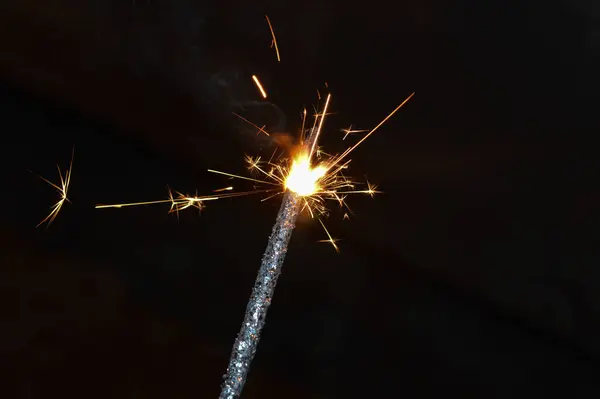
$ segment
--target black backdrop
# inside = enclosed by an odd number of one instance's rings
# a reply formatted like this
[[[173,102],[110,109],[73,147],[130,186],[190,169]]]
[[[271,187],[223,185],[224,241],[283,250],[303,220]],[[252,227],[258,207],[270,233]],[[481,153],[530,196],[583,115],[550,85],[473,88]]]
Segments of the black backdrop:
[[[3,134],[2,257],[0,272],[3,324],[0,334],[2,397],[24,398],[88,396],[124,398],[215,397],[279,203],[246,198],[210,204],[200,217],[193,211],[167,216],[168,205],[127,209],[95,210],[93,204],[158,199],[166,196],[166,185],[184,191],[204,193],[228,182],[205,171],[209,168],[243,172],[242,154],[269,150],[275,144],[256,137],[229,115],[242,105],[277,128],[294,133],[302,106],[311,106],[326,81],[334,97],[323,145],[339,150],[340,127],[371,127],[414,90],[415,98],[354,155],[352,172],[379,184],[385,195],[351,201],[355,215],[347,222],[338,215],[329,220],[330,229],[340,240],[341,254],[316,241],[324,238],[319,225],[304,217],[299,221],[245,393],[245,398],[430,397],[453,393],[462,397],[568,396],[581,397],[597,394],[599,310],[595,212],[599,201],[594,172],[599,14],[593,2],[462,2],[451,5],[435,0],[375,4],[265,2],[119,1],[6,1],[0,7],[0,114]],[[55,164],[66,167],[76,147],[69,203],[49,228],[36,228],[56,195],[32,171],[55,180]],[[277,108],[251,105],[259,99],[248,77],[260,76]],[[283,62],[276,63],[263,13],[269,13],[277,34]]]

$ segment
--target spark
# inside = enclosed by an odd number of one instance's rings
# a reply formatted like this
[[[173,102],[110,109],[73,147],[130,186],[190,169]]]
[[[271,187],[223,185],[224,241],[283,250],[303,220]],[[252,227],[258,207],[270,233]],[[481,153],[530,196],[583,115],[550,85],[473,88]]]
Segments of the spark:
[[[399,105],[374,128],[353,146],[344,151],[337,159],[334,164],[338,163],[355,149],[359,146],[370,136],[377,130],[399,110],[413,97],[415,93],[413,92]]]
[[[267,94],[261,83],[256,75],[252,75],[252,78],[255,84],[259,90],[263,98],[265,99],[267,98]]]
[[[246,122],[254,127],[258,130],[257,134],[258,136],[258,133],[263,133],[268,136],[270,136],[270,134],[263,128],[266,126],[260,127],[247,119],[238,114],[234,112],[231,113],[234,115],[245,122]]]
[[[220,171],[209,169],[208,168],[208,172],[219,174],[239,179],[247,180],[259,183],[273,185],[277,185],[277,183],[247,177],[239,175],[232,174]],[[262,171],[258,166],[254,166],[257,170]],[[270,175],[270,173],[267,174]],[[265,173],[267,172],[262,172]]]
[[[321,219],[319,219],[319,221],[321,224],[328,237],[328,239],[326,240],[319,240],[319,242],[321,242],[330,243],[339,254],[339,248],[336,242],[340,240],[336,239],[332,238],[332,237],[327,229]]]
[[[358,193],[374,195],[378,187],[367,181],[367,190],[355,190],[355,182],[345,177],[343,171],[348,168],[351,160],[341,161],[384,123],[412,97],[414,93],[399,106],[355,145],[345,150],[341,155],[330,157],[326,160],[313,162],[313,153],[317,147],[318,155],[322,155],[317,144],[323,127],[332,94],[328,94],[322,113],[316,116],[307,141],[303,142],[305,116],[301,136],[301,148],[293,153],[291,158],[284,158],[273,161],[273,157],[266,163],[261,162],[260,157],[254,158],[246,156],[247,168],[262,176],[264,180],[242,176],[210,169],[209,172],[216,173],[230,177],[278,187],[270,190],[276,192],[269,197],[285,194],[263,258],[246,310],[240,330],[234,344],[219,399],[236,399],[240,397],[265,323],[267,311],[271,303],[277,281],[281,271],[289,242],[299,213],[305,210],[314,218],[316,215],[328,238],[319,242],[329,243],[339,252],[338,240],[332,237],[319,215],[327,215],[326,200],[336,200],[340,206],[348,208],[344,201],[348,195]],[[348,218],[348,214],[344,213],[344,219]]]
[[[381,193],[380,191],[376,191],[376,190],[378,186],[376,185],[371,185],[367,180],[368,191],[367,189],[367,194],[368,194],[373,198],[375,193]]]
[[[246,160],[248,170],[253,171],[258,168],[262,161],[260,156],[256,157],[251,157],[253,156],[246,155],[245,158],[245,162]]]
[[[175,212],[179,219],[179,212],[188,208],[196,208],[200,213],[204,208],[204,204],[202,199],[198,198],[197,192],[195,197],[193,197],[179,193],[178,194],[178,198],[176,199],[173,197],[171,191],[169,191],[169,195],[171,202],[171,207],[169,213]]]
[[[117,208],[152,205],[158,204],[171,203],[169,213],[177,212],[189,208],[195,208],[201,211],[205,207],[204,202],[237,197],[274,191],[273,190],[261,189],[262,190],[257,190],[242,192],[223,193],[213,195],[203,196],[184,194],[177,192],[175,197],[170,189],[169,194],[167,199],[124,203],[110,204],[99,204],[95,206],[96,209]],[[220,192],[233,190],[232,186],[214,190],[214,192]]]
[[[218,192],[229,191],[233,190],[233,186],[227,186],[229,187],[225,187],[220,189],[213,190],[213,192]]]
[[[270,32],[272,36],[272,45],[274,45],[276,52],[278,62],[282,61],[281,60],[277,42],[273,27],[269,18],[268,15],[265,15],[266,20],[268,24]]]
[[[366,129],[352,129],[354,125],[350,125],[349,128],[345,129],[341,129],[339,130],[346,134],[344,135],[345,136],[341,139],[344,140],[346,139],[348,135],[358,133],[368,132],[368,130]]]
[[[65,175],[63,176],[59,166],[57,165],[58,172],[60,180],[60,186],[51,182],[45,178],[38,175],[41,179],[57,190],[59,196],[59,200],[51,207],[51,212],[35,227],[38,227],[48,221],[47,227],[52,224],[60,211],[65,202],[70,202],[67,196],[70,184],[72,167],[74,155],[74,151],[73,149],[69,168],[65,171]]]
[[[415,94],[413,93],[398,106],[371,130],[355,129],[351,126],[343,131],[347,134],[369,132],[356,143],[348,148],[339,155],[332,155],[323,151],[318,143],[324,125],[331,99],[331,94],[327,95],[323,109],[315,115],[313,126],[309,129],[310,133],[310,139],[304,143],[306,116],[306,109],[303,114],[300,138],[301,147],[292,152],[291,157],[281,157],[264,161],[259,157],[245,156],[247,168],[255,177],[250,177],[209,169],[209,172],[223,175],[231,178],[245,180],[261,185],[269,186],[268,196],[260,201],[265,201],[280,194],[291,192],[298,195],[301,206],[301,211],[305,211],[313,218],[321,216],[326,216],[330,213],[326,203],[330,201],[336,201],[340,207],[351,212],[346,200],[349,195],[368,195],[372,197],[380,192],[377,186],[367,181],[362,184],[348,177],[343,173],[350,167],[351,159],[346,159],[350,153],[359,146],[397,112]],[[344,213],[344,219],[349,219],[348,213]],[[328,236],[332,239],[329,232],[325,229]]]
[[[317,131],[316,131],[314,140],[313,140],[311,148],[308,156],[309,160],[312,158],[312,155],[314,151],[315,145],[317,144],[325,119],[326,114],[327,116],[327,109],[331,98],[331,94],[328,94],[323,110],[322,115],[320,119],[320,123]]]
[[[306,120],[307,112],[306,108],[303,109],[302,118],[302,122],[300,134],[300,142],[303,143],[304,143],[305,125]]]
[[[177,196],[174,197],[171,190],[169,190],[169,198],[161,200],[124,203],[110,204],[100,204],[95,206],[96,209],[113,208],[119,208],[150,205],[168,203],[172,204],[169,212],[177,211],[192,207],[202,210],[204,207],[203,201],[214,200],[219,199],[219,196],[200,197],[187,195],[177,192]]]

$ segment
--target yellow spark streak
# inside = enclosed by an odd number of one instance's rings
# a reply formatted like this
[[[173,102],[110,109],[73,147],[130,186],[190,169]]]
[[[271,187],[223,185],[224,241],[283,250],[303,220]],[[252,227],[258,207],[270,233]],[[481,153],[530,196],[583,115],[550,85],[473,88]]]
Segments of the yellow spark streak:
[[[283,158],[273,161],[276,151],[272,155],[268,162],[261,161],[260,157],[254,158],[246,156],[247,167],[251,171],[257,171],[265,176],[265,180],[256,179],[209,169],[209,172],[279,187],[261,191],[274,193],[260,201],[265,201],[288,190],[301,196],[303,201],[302,211],[307,210],[312,218],[317,216],[329,239],[320,241],[331,243],[338,252],[337,240],[331,236],[319,216],[328,215],[327,202],[333,200],[348,211],[343,216],[344,220],[350,218],[348,212],[352,212],[346,201],[347,195],[362,194],[373,196],[382,191],[377,191],[377,187],[366,181],[367,188],[362,190],[355,189],[355,182],[344,176],[343,171],[349,167],[351,159],[343,160],[396,113],[416,93],[412,93],[385,118],[355,144],[345,150],[341,155],[335,156],[323,152],[318,144],[331,99],[331,94],[328,94],[321,113],[315,110],[315,117],[311,131],[314,135],[314,139],[311,143],[310,148],[304,148],[292,158]],[[302,115],[301,144],[305,141],[306,108]],[[342,129],[346,138],[349,134],[367,132],[367,130],[353,129],[352,125],[347,129]],[[327,156],[324,162],[311,161],[315,151],[318,157]]]
[[[265,100],[267,98],[267,94],[257,76],[256,75],[252,75],[252,78],[254,82],[258,88],[261,93],[262,96]]]
[[[327,112],[327,109],[331,98],[331,94],[328,94],[325,105],[323,109],[322,115],[318,129],[316,133],[315,139],[313,141],[310,152],[308,156],[309,161],[310,160],[314,151],[315,146],[318,141]]]
[[[278,184],[261,180],[251,178],[238,175],[230,174],[225,172],[209,169],[208,168],[208,172],[219,174],[235,178],[247,180],[256,182],[264,184],[276,185],[277,186]]]
[[[348,135],[356,133],[360,133],[367,132],[369,131],[367,129],[363,129],[355,130],[352,129],[353,125],[350,125],[350,127],[346,129],[339,129],[344,133],[345,133],[344,137],[341,139],[344,140],[346,139]]]
[[[277,148],[275,148],[268,162],[268,164],[271,164],[272,161],[274,156],[275,156],[276,152],[277,152]]]
[[[283,184],[284,182],[284,177],[279,177],[281,176],[285,176],[286,175],[285,170],[281,165],[271,164],[273,167],[268,173],[259,166],[256,166],[255,169],[263,174],[269,178],[276,180],[278,183]],[[279,174],[281,175],[279,176],[278,175],[274,173],[274,169],[276,169]]]
[[[132,206],[137,206],[148,205],[164,203],[171,203],[175,200],[169,199],[164,199],[166,200],[148,201],[131,203],[113,204],[106,205],[106,204],[97,205],[96,204],[95,209],[109,208],[120,208]]]
[[[213,190],[213,192],[218,192],[229,191],[233,190],[233,186],[228,186],[230,187],[227,187],[219,189]]]
[[[269,178],[273,178],[283,184],[283,179],[280,177],[274,174],[272,169],[268,174],[260,165],[265,162],[262,162],[260,156],[255,158],[247,155],[246,154],[245,159],[247,164],[248,164],[247,168],[251,171],[257,171],[263,174]],[[271,160],[266,164],[271,166],[277,168],[280,173],[282,172],[281,165],[271,164]],[[239,178],[244,178],[239,176],[235,176]]]
[[[377,187],[377,185],[371,185],[367,180],[367,186],[368,188],[367,193],[373,198],[375,193],[381,193],[380,191],[376,191]]]
[[[57,190],[60,198],[51,208],[51,212],[35,227],[38,227],[48,221],[47,227],[52,224],[55,219],[60,211],[62,207],[65,202],[70,202],[67,196],[70,183],[71,174],[74,155],[74,151],[73,149],[71,161],[69,167],[66,171],[64,178],[61,172],[60,167],[57,165],[60,181],[60,187],[43,177],[38,175],[41,179]]]
[[[252,170],[256,169],[261,162],[261,157],[259,156],[255,158],[251,156],[247,155],[245,155],[245,160],[248,165],[247,166],[248,170],[252,171]]]
[[[305,209],[307,209],[313,219],[314,219],[314,215],[310,205],[307,200],[305,200],[304,205],[302,209],[302,212]]]
[[[202,201],[197,196],[193,197],[187,197],[180,193],[179,193],[179,199],[175,200],[170,190],[169,191],[169,196],[171,201],[172,201],[169,213],[175,212],[179,220],[179,211],[192,207],[197,208],[200,213],[204,209],[204,205]]]
[[[258,131],[263,133],[267,135],[267,136],[271,136],[270,135],[267,131],[264,130],[264,125],[262,128],[257,125],[253,123],[247,119],[236,113],[232,112],[232,114],[244,121],[256,128]]]
[[[368,133],[360,140],[354,145],[346,150],[337,158],[335,162],[333,162],[331,166],[332,166],[338,163],[355,149],[361,144],[380,127],[389,119],[401,108],[413,97],[415,93],[413,92],[398,106],[374,128]]]
[[[350,159],[343,164],[339,166],[332,172],[328,172],[327,176],[328,176],[329,179],[335,179],[339,172],[342,170],[347,168],[349,163],[352,161]]]
[[[177,198],[174,198],[170,190],[169,193],[169,199],[128,203],[112,204],[103,204],[94,206],[96,209],[111,208],[121,208],[125,207],[149,205],[165,203],[171,203],[171,209],[176,211],[185,209],[189,207],[195,207],[199,209],[203,208],[203,202],[207,201],[244,196],[254,194],[269,192],[274,191],[271,189],[266,189],[264,190],[258,190],[243,192],[238,192],[198,197],[200,196],[190,196],[179,193],[178,194]]]
[[[266,20],[268,24],[272,37],[272,42],[274,45],[276,52],[278,62],[280,62],[280,55],[278,47],[277,42],[275,35],[274,30],[271,23],[269,18],[268,15],[265,15]]]
[[[333,193],[342,194],[367,194],[373,197],[375,193],[376,194],[383,193],[382,191],[377,191],[373,189],[370,189],[366,190],[346,191],[325,191],[320,193],[323,194],[335,194]]]
[[[345,200],[347,196],[344,196],[340,197],[337,192],[334,191],[332,194],[333,194],[333,199],[337,201],[338,202],[340,207],[343,207],[345,203]]]
[[[305,136],[304,138],[305,132],[305,124],[307,113],[306,108],[304,108],[303,112],[302,123],[300,141],[301,143],[305,143],[304,142]]]
[[[321,220],[322,219],[318,219],[322,226],[328,237],[328,239],[326,240],[319,240],[319,242],[326,242],[331,243],[331,245],[335,248],[336,252],[340,253],[339,248],[336,243],[339,240],[332,238],[332,237],[326,228],[324,224]]]
[[[279,192],[278,192],[272,195],[262,199],[261,202],[263,202],[275,197],[281,194],[283,194],[283,191]]]

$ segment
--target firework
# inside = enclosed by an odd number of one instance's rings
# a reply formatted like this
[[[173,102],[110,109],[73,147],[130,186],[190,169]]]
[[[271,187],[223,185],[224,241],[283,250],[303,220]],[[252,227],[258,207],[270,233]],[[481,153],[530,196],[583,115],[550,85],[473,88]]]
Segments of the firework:
[[[263,98],[265,99],[267,98],[267,94],[261,83],[256,75],[252,75],[252,78],[255,84],[259,90]]]
[[[340,130],[345,134],[344,139],[350,134],[367,133],[354,144],[338,155],[332,155],[323,151],[318,145],[331,100],[331,94],[327,95],[322,111],[316,113],[312,128],[308,129],[311,133],[309,140],[305,140],[304,134],[306,121],[306,109],[302,114],[302,126],[300,138],[300,145],[289,153],[275,158],[275,152],[267,162],[258,157],[246,156],[247,167],[256,177],[248,177],[210,169],[207,171],[229,177],[259,183],[268,196],[263,201],[288,192],[297,193],[301,211],[305,211],[313,218],[317,218],[322,226],[328,239],[319,241],[330,243],[336,251],[339,251],[336,241],[330,234],[321,219],[329,215],[328,201],[334,201],[341,207],[351,212],[346,200],[349,195],[364,194],[372,196],[380,192],[377,187],[368,182],[360,183],[346,176],[345,172],[349,167],[351,159],[347,159],[350,153],[357,148],[413,97],[413,92],[377,125],[370,130],[348,128]],[[257,129],[257,134],[263,133],[269,135],[267,131],[255,124],[245,120]],[[348,214],[344,213],[343,219],[348,219]],[[358,188],[363,183],[366,187]]]
[[[234,399],[240,397],[249,371],[250,365],[255,355],[268,310],[273,298],[277,280],[280,275],[290,239],[299,213],[304,209],[308,209],[312,216],[316,212],[325,213],[326,209],[322,203],[324,198],[333,198],[343,207],[345,195],[359,193],[374,194],[376,188],[367,182],[368,190],[353,190],[353,183],[340,173],[350,161],[341,162],[346,157],[398,110],[412,97],[413,93],[379,124],[354,145],[338,156],[330,156],[329,160],[313,165],[312,158],[318,148],[318,140],[321,133],[331,96],[328,95],[323,111],[316,119],[308,139],[302,142],[302,148],[293,159],[289,168],[281,163],[267,162],[272,167],[268,173],[260,164],[260,158],[255,159],[247,157],[249,168],[269,177],[273,182],[281,184],[284,196],[278,215],[266,248],[250,298],[248,302],[241,328],[235,341],[219,399]],[[329,243],[339,252],[336,242],[319,217],[319,221],[327,235],[328,239],[321,241]],[[241,176],[237,176],[216,171],[211,171],[234,177],[249,179]]]
[[[192,207],[202,210],[206,201],[263,193],[269,194],[263,201],[283,193],[283,198],[277,218],[267,245],[247,307],[241,329],[235,341],[220,395],[220,399],[234,399],[240,396],[248,374],[250,365],[255,355],[267,314],[281,270],[297,217],[304,210],[318,219],[327,236],[327,240],[319,240],[330,244],[338,251],[337,240],[331,236],[320,216],[328,216],[327,200],[333,200],[350,211],[345,200],[349,194],[367,194],[371,196],[378,192],[376,186],[366,182],[367,189],[359,190],[355,188],[357,183],[345,176],[344,172],[351,161],[347,157],[413,97],[413,92],[385,118],[353,145],[338,155],[327,154],[318,146],[331,98],[329,93],[321,113],[316,113],[312,128],[306,129],[311,133],[305,138],[306,110],[302,112],[302,126],[299,145],[284,157],[275,157],[275,152],[268,161],[262,161],[260,157],[246,156],[247,167],[254,177],[243,176],[209,169],[209,172],[254,183],[254,190],[243,192],[224,192],[233,190],[232,186],[215,190],[216,194],[205,196],[190,196],[179,193],[175,198],[169,191],[169,198],[164,200],[96,206],[96,208],[119,208],[130,206],[171,203],[170,213]],[[346,135],[364,132],[350,128],[342,130]],[[270,134],[258,126],[246,121],[256,127],[259,133]],[[348,219],[348,214],[344,213],[344,219]]]
[[[51,212],[35,227],[38,227],[46,222],[48,226],[53,223],[65,202],[70,202],[67,196],[70,184],[72,167],[74,154],[74,150],[73,149],[71,160],[69,167],[65,172],[64,176],[63,176],[59,166],[57,165],[58,172],[60,180],[60,186],[51,182],[45,178],[41,176],[39,176],[41,179],[57,190],[59,199],[51,208]]]
[[[170,203],[169,213],[177,213],[182,210],[189,208],[194,208],[200,211],[205,208],[204,202],[209,201],[227,198],[231,198],[273,191],[273,190],[266,189],[242,192],[223,193],[224,191],[233,191],[233,186],[223,187],[212,191],[220,194],[201,196],[196,195],[192,196],[188,194],[184,194],[177,192],[175,197],[169,188],[169,193],[168,198],[160,200],[125,203],[109,204],[99,204],[95,206],[96,209],[113,208],[120,208],[136,206],[142,206],[159,204]]]
[[[265,15],[266,20],[268,24],[269,28],[272,38],[272,42],[271,46],[275,48],[277,59],[279,63],[281,60],[278,46],[273,27],[269,18],[268,15]]]

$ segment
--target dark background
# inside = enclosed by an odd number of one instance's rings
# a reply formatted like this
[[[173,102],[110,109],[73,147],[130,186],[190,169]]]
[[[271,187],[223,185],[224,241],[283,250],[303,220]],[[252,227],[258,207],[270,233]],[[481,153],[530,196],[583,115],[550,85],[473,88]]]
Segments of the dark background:
[[[325,238],[318,223],[300,218],[243,397],[249,398],[482,397],[598,397],[600,309],[596,211],[600,199],[595,172],[600,44],[600,11],[594,1],[450,2],[434,0],[347,4],[343,2],[140,0],[4,0],[0,5],[0,117],[3,142],[0,283],[0,396],[8,398],[84,397],[93,398],[217,398],[219,387],[279,202],[262,203],[252,197],[210,203],[200,217],[194,210],[168,216],[168,205],[96,211],[94,204],[162,199],[168,185],[182,191],[205,193],[229,183],[206,168],[243,172],[242,154],[270,153],[274,143],[256,136],[229,113],[242,110],[274,130],[297,133],[301,108],[316,103],[316,90],[327,82],[334,98],[323,145],[340,152],[340,127],[372,127],[414,90],[416,97],[353,155],[353,174],[367,176],[386,193],[374,199],[357,198],[350,204],[356,214],[347,222],[337,213],[327,222],[333,235],[340,238],[341,254],[317,240]],[[65,168],[75,147],[70,199],[52,226],[36,228],[56,195],[35,173],[57,181],[56,163]],[[249,76],[258,74],[277,107],[263,106]],[[264,16],[268,12],[277,34],[283,62],[277,64]]]

